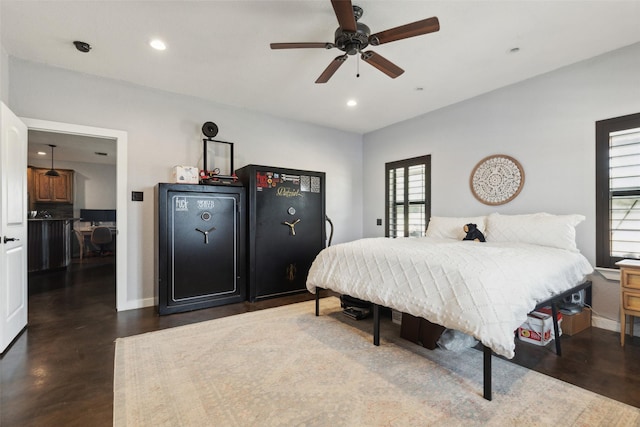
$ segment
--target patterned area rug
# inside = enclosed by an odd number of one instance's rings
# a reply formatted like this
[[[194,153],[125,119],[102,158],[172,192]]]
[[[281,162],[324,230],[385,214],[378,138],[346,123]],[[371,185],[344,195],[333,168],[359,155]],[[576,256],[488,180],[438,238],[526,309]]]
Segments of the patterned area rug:
[[[399,337],[399,326],[387,320],[382,323],[380,347],[373,347],[371,337],[371,321],[354,321],[341,314],[338,298],[321,299],[321,317],[314,317],[314,300],[116,340],[114,394],[114,426],[470,426],[477,425],[506,426],[521,425],[640,426],[640,410],[494,357],[493,362],[493,401],[482,399],[482,352],[474,349],[457,352],[424,349]]]

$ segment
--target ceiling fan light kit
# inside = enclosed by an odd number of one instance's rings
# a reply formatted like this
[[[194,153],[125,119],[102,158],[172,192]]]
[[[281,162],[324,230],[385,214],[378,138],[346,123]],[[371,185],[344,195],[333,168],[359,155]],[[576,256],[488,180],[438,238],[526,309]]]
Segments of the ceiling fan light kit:
[[[335,58],[317,79],[315,83],[326,83],[350,55],[360,54],[362,60],[368,63],[390,77],[395,78],[404,73],[403,69],[373,51],[362,51],[370,45],[374,46],[395,41],[439,31],[439,22],[437,17],[433,17],[372,34],[368,26],[358,21],[363,16],[363,9],[353,5],[350,0],[331,0],[332,5],[339,24],[334,34],[334,42],[308,42],[286,43],[271,43],[271,49],[319,48],[328,49],[336,48],[346,53]]]

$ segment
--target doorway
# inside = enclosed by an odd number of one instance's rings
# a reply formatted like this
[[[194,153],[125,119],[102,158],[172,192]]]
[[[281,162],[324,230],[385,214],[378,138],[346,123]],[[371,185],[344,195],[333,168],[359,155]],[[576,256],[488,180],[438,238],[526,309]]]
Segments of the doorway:
[[[117,236],[116,241],[116,310],[120,311],[138,307],[129,303],[127,297],[127,211],[127,133],[122,131],[58,122],[26,118],[22,118],[29,131],[68,135],[75,137],[97,138],[115,145],[116,169],[116,183],[115,187]]]

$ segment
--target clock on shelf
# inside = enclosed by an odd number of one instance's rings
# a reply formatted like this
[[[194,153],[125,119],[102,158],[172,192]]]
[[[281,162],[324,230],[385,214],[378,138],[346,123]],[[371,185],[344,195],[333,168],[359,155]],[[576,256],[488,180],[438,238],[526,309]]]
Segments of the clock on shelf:
[[[525,177],[522,167],[518,161],[511,157],[506,155],[493,155],[483,159],[476,165],[471,174],[470,179],[470,185],[473,195],[481,202],[488,205],[498,205],[505,204],[514,199],[520,192],[524,184]]]

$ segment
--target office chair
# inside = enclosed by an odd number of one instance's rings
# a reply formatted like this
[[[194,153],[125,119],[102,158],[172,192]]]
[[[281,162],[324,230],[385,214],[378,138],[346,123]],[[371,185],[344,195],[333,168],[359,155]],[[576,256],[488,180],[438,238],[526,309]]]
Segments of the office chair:
[[[104,255],[106,251],[105,250],[106,245],[112,242],[113,238],[112,237],[111,231],[108,227],[104,227],[98,226],[93,229],[91,236],[91,242],[100,248],[99,253],[100,255]]]

